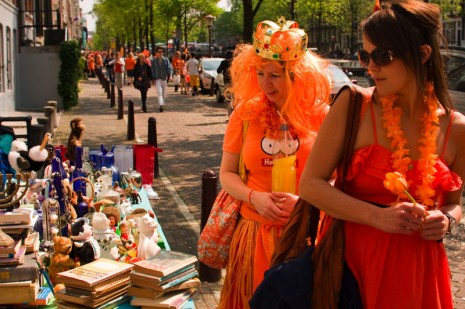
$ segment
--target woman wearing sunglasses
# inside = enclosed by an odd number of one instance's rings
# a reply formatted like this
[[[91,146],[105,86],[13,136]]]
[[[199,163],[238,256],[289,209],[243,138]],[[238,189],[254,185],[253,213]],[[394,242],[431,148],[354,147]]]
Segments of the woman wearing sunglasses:
[[[362,116],[345,186],[345,194],[327,183],[341,158],[346,117],[348,110],[349,90],[340,93],[323,124],[301,178],[299,190],[304,199],[320,208],[330,216],[344,220],[345,244],[345,259],[358,281],[364,308],[453,308],[450,273],[442,239],[451,232],[461,217],[462,180],[465,176],[465,117],[454,110],[447,88],[440,48],[442,44],[440,10],[435,4],[412,0],[395,1],[389,6],[375,12],[362,23],[363,37],[363,49],[359,53],[360,60],[376,83],[373,94],[367,97],[362,107]]]

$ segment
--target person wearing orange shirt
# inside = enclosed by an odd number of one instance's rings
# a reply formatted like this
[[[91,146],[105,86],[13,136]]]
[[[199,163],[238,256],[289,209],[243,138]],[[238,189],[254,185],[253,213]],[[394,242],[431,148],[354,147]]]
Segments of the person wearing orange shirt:
[[[222,160],[220,170],[220,179],[223,189],[236,199],[242,201],[239,219],[231,243],[225,277],[218,309],[249,308],[249,301],[270,265],[272,254],[284,227],[298,199],[298,192],[272,192],[272,171],[274,154],[283,153],[296,158],[294,181],[298,184],[300,176],[320,126],[329,108],[330,86],[329,79],[325,72],[327,61],[312,53],[306,49],[308,38],[304,30],[298,28],[298,23],[280,18],[277,23],[265,20],[257,25],[253,44],[238,45],[230,70],[232,83],[230,90],[235,96],[234,109],[229,120],[224,139]],[[282,124],[286,124],[292,137],[292,147],[288,148],[277,139]],[[241,150],[247,173],[246,184],[239,175],[239,161]],[[243,141],[244,121],[248,123]]]
[[[125,61],[125,68],[127,73],[128,79],[128,85],[130,85],[133,83],[134,75],[134,67],[136,63],[136,61],[133,53],[131,51],[126,58]]]
[[[89,72],[89,77],[95,77],[95,60],[93,54],[89,54],[87,61],[87,64]]]

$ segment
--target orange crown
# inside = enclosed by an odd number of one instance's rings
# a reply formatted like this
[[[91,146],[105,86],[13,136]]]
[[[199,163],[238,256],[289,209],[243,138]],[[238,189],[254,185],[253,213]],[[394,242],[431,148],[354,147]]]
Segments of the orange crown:
[[[308,38],[304,30],[298,28],[298,23],[294,21],[286,21],[284,17],[278,18],[278,24],[268,20],[260,22],[257,26],[254,38],[253,44],[256,54],[262,57],[272,60],[285,61],[297,60],[307,52],[307,48]]]

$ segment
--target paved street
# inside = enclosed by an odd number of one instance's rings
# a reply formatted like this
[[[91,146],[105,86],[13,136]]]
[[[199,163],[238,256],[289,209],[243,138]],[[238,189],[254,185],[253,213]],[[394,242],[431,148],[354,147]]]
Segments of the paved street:
[[[154,188],[162,199],[154,201],[152,205],[172,249],[196,254],[196,244],[200,228],[202,185],[202,174],[209,169],[218,172],[221,159],[221,146],[226,124],[227,112],[225,106],[215,102],[214,98],[203,95],[194,97],[175,93],[173,87],[168,88],[165,111],[159,114],[155,96],[156,92],[153,86],[149,91],[148,113],[141,113],[139,94],[132,86],[124,86],[125,119],[117,121],[117,108],[110,108],[110,101],[96,79],[80,82],[80,106],[58,115],[60,120],[53,141],[55,145],[66,144],[69,132],[69,121],[75,117],[81,117],[86,125],[83,145],[95,150],[102,142],[108,147],[118,144],[147,143],[148,117],[155,117],[157,125],[157,133],[158,147],[164,150],[159,155],[160,177],[154,179]],[[446,239],[445,243],[451,267],[455,308],[465,308],[465,241],[457,239]],[[200,291],[195,298],[197,308],[215,308],[219,297],[220,283],[204,283]],[[136,140],[127,141],[127,103],[130,98],[135,101],[135,116]]]

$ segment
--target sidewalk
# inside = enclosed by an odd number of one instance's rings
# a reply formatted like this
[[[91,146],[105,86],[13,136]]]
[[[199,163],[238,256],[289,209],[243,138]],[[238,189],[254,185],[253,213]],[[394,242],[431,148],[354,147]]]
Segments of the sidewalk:
[[[83,137],[83,145],[92,149],[98,149],[102,143],[109,149],[112,145],[147,143],[148,120],[151,116],[156,118],[158,147],[164,150],[159,155],[160,177],[154,179],[153,187],[161,199],[151,201],[155,213],[162,227],[171,249],[196,254],[196,244],[200,232],[202,175],[205,170],[212,169],[217,173],[220,164],[222,139],[226,125],[227,111],[223,105],[204,95],[194,97],[185,95],[175,94],[173,87],[168,87],[164,113],[159,113],[156,98],[156,91],[154,87],[149,89],[147,105],[148,113],[141,113],[140,92],[131,86],[123,86],[124,119],[117,121],[117,96],[115,108],[111,108],[109,99],[96,78],[80,82],[79,106],[69,111],[59,113],[59,124],[53,139],[53,145],[66,145],[70,131],[69,124],[74,117],[81,117],[86,127]],[[196,307],[200,309],[210,309],[216,307],[220,295],[221,283],[204,283],[195,297]],[[134,100],[136,139],[127,142],[127,104],[129,99]]]
[[[214,98],[203,95],[194,97],[175,93],[173,87],[167,87],[165,111],[159,114],[156,99],[156,91],[154,87],[149,89],[147,106],[148,112],[142,114],[139,92],[131,86],[123,86],[125,113],[125,119],[117,120],[117,106],[111,108],[105,92],[96,79],[80,82],[79,107],[60,114],[60,121],[53,140],[54,145],[66,144],[70,130],[69,121],[76,116],[82,118],[86,128],[83,139],[83,145],[92,149],[98,148],[102,143],[108,147],[119,144],[147,143],[148,117],[155,117],[157,125],[157,133],[158,147],[164,149],[159,155],[160,177],[154,179],[154,190],[160,195],[160,200],[153,201],[152,205],[172,249],[196,254],[196,245],[200,229],[202,174],[207,170],[212,170],[218,175],[223,137],[226,126],[227,111],[224,105],[217,103]],[[465,240],[445,239],[445,244],[451,269],[455,308],[465,309]],[[221,287],[220,283],[204,283],[195,298],[197,309],[214,309],[218,303]],[[129,99],[134,100],[136,140],[127,141],[127,103]]]

